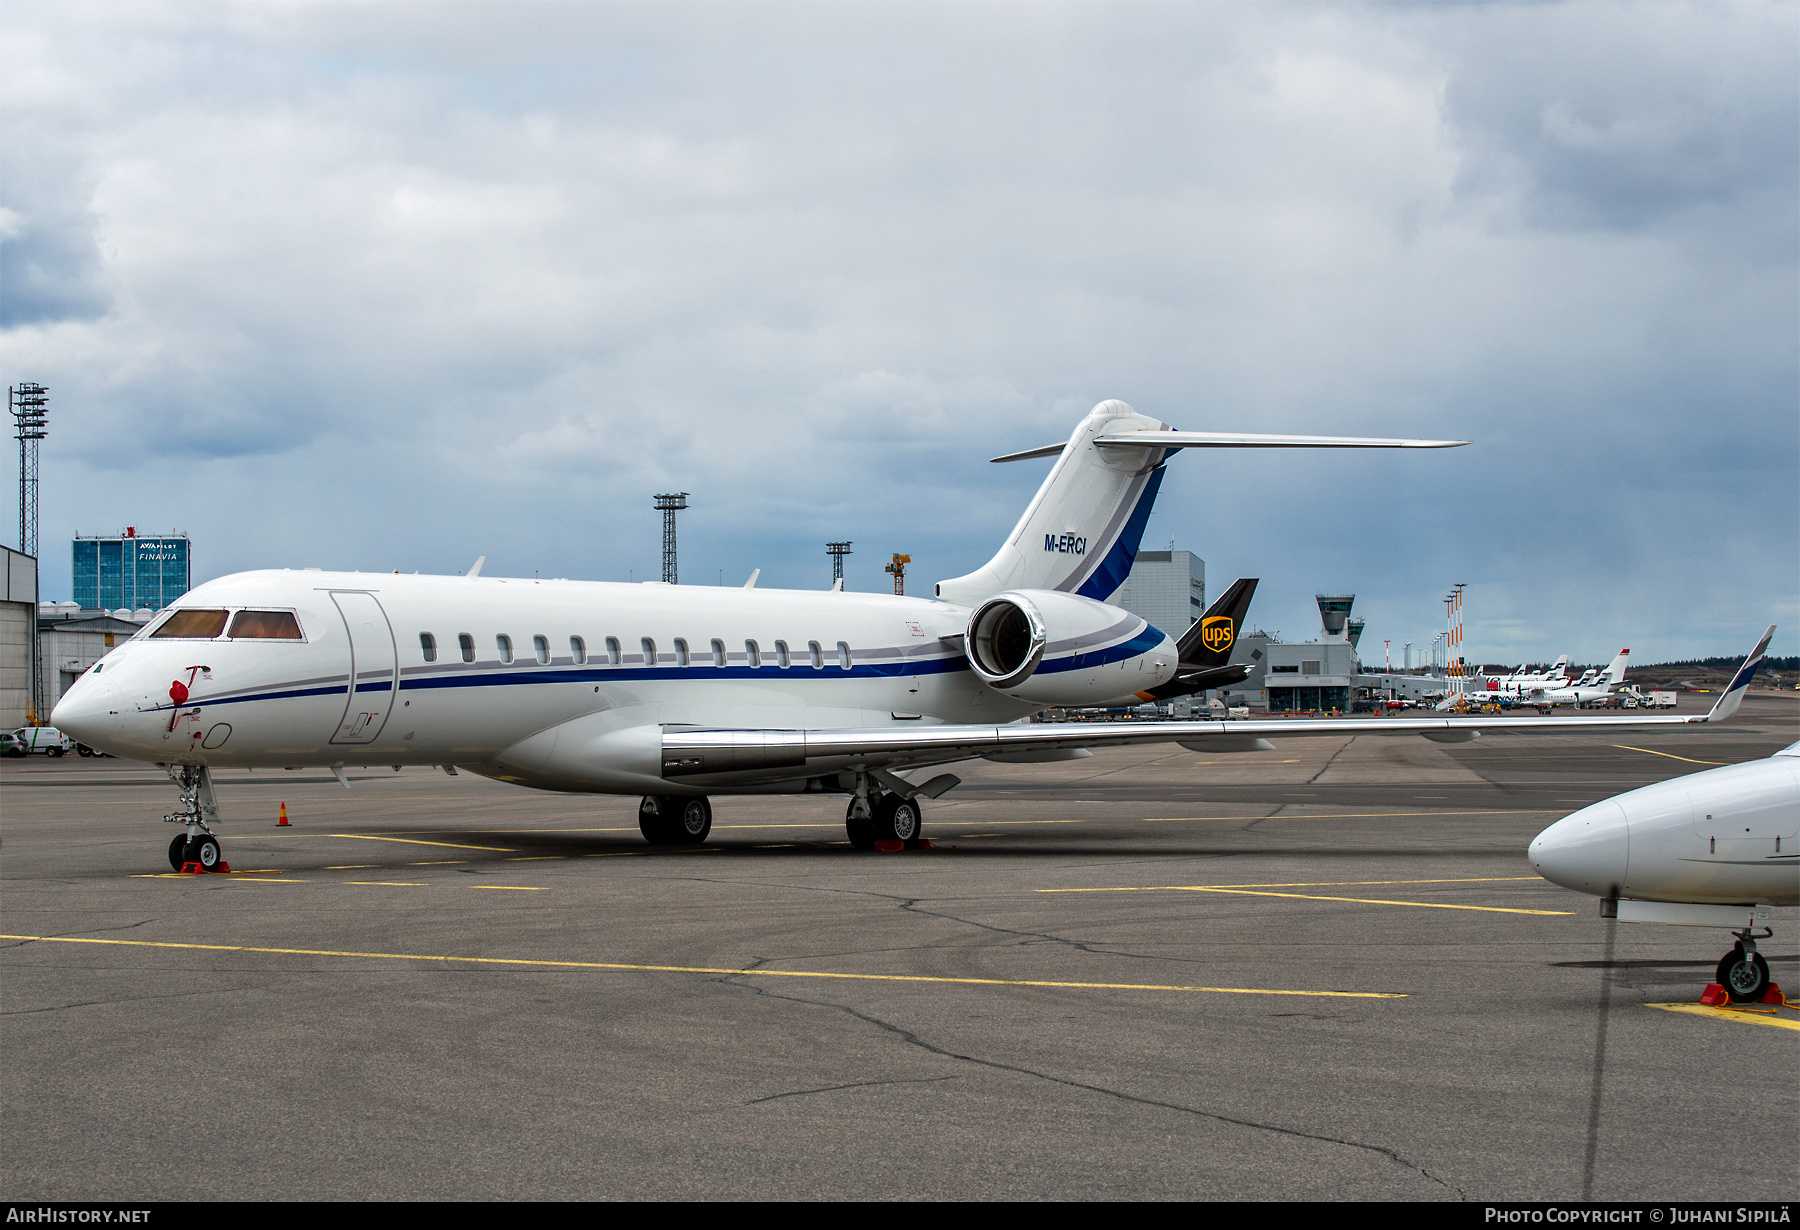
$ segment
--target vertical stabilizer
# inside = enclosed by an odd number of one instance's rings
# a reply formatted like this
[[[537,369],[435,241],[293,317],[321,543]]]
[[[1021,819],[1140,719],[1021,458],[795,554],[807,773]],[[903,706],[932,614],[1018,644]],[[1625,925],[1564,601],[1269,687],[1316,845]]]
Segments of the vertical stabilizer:
[[[1061,590],[1106,602],[1120,589],[1131,569],[1164,472],[1162,466],[1168,450],[1150,446],[1095,446],[1095,438],[1106,433],[1168,431],[1167,425],[1137,413],[1124,401],[1110,400],[1098,404],[1076,428],[1051,471],[1006,542],[986,565],[971,574],[937,583],[937,597],[970,606],[994,594],[1011,589]]]
[[[1624,681],[1629,652],[1629,648],[1621,650],[1609,666],[1604,676],[1604,683],[1609,687],[1616,687]]]

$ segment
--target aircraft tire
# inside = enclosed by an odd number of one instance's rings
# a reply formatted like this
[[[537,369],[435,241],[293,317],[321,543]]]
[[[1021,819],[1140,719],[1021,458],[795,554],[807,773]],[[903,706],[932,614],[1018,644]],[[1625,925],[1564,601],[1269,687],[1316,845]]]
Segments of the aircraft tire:
[[[1719,963],[1716,973],[1716,981],[1725,988],[1731,1000],[1736,1003],[1757,1002],[1767,991],[1771,981],[1771,975],[1766,961],[1759,952],[1751,952],[1747,960],[1741,947],[1735,947]]]
[[[222,860],[222,852],[218,841],[210,835],[204,834],[188,843],[185,855],[186,861],[199,863],[206,871],[213,871]]]
[[[889,793],[883,795],[875,808],[874,840],[900,841],[908,848],[917,848],[922,836],[922,814],[917,800],[906,800],[895,794]]]
[[[712,815],[709,800],[701,796],[685,798],[668,798],[664,800],[666,813],[673,812],[676,818],[670,827],[671,840],[676,844],[687,845],[699,845],[704,843],[711,829]]]
[[[175,837],[169,846],[168,855],[171,866],[174,870],[179,871],[185,861],[185,856],[188,840],[187,835],[183,834]]]
[[[664,796],[644,796],[640,803],[639,820],[640,830],[646,841],[653,845],[676,844],[676,826],[668,817],[677,805],[677,800]]]
[[[851,845],[858,850],[869,851],[873,850],[876,838],[874,821],[866,818],[861,819],[854,817],[847,808],[846,819],[846,834]]]

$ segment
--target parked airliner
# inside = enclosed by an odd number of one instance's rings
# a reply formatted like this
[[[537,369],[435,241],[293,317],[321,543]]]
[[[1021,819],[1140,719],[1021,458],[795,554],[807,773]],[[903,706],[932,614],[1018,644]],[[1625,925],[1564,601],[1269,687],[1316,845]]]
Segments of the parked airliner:
[[[56,706],[54,723],[93,748],[165,766],[182,794],[170,861],[215,866],[220,858],[212,770],[223,767],[328,767],[347,785],[346,765],[435,765],[541,789],[641,795],[640,828],[652,843],[701,843],[711,829],[710,795],[829,792],[847,796],[846,829],[855,846],[920,840],[921,803],[959,784],[948,772],[920,781],[915,771],[975,758],[1028,763],[1085,757],[1093,747],[1168,741],[1210,751],[1268,749],[1264,736],[1326,732],[1415,733],[1444,743],[1473,740],[1482,728],[1686,723],[1693,718],[1438,718],[1034,724],[1022,721],[1045,707],[1131,704],[1190,673],[1172,636],[1109,602],[1129,574],[1169,458],[1185,448],[1445,448],[1465,441],[1180,432],[1115,400],[1098,404],[1065,442],[993,459],[1058,458],[1012,533],[983,568],[938,584],[934,598],[844,593],[721,588],[538,580],[283,570],[240,573],[202,584],[80,678]]]
[[[1620,920],[1735,929],[1738,943],[1719,963],[1716,979],[1736,1002],[1758,1000],[1770,986],[1768,963],[1756,950],[1757,928],[1768,923],[1768,907],[1800,905],[1800,742],[1761,760],[1716,768],[1646,786],[1578,810],[1543,831],[1528,847],[1533,869],[1556,884],[1603,898],[1603,913]],[[1730,684],[1726,695],[1742,695],[1774,631],[1773,626]]]

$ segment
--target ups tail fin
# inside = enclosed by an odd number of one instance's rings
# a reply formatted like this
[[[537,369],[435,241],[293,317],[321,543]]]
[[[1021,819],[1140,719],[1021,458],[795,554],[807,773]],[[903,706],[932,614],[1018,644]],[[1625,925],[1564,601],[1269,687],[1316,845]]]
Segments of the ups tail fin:
[[[1750,682],[1763,660],[1765,652],[1776,629],[1776,625],[1770,625],[1750,654],[1741,665],[1726,689],[1704,720],[1709,722],[1729,719],[1736,713]]]
[[[1178,659],[1183,671],[1213,668],[1227,664],[1259,581],[1256,577],[1236,580],[1177,641]]]
[[[1060,590],[1106,602],[1119,590],[1131,570],[1164,473],[1165,449],[1149,445],[1096,446],[1096,438],[1107,433],[1168,431],[1167,425],[1137,413],[1121,400],[1100,402],[1076,428],[1050,473],[1005,543],[988,563],[973,573],[939,582],[935,594],[946,601],[972,605],[998,592],[1015,589]]]

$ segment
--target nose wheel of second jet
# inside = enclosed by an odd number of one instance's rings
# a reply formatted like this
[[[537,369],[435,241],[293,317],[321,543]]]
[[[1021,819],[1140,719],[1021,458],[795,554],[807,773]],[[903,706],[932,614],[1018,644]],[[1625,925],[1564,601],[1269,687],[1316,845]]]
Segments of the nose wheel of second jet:
[[[1726,991],[1732,1001],[1738,1003],[1757,1002],[1767,992],[1771,983],[1771,974],[1765,958],[1752,948],[1748,951],[1740,944],[1720,960],[1716,973],[1716,980]]]

